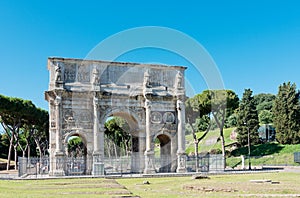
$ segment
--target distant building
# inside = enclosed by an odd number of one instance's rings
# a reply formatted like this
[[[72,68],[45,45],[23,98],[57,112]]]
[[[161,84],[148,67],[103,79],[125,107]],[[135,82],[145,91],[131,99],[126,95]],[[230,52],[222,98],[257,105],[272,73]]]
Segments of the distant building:
[[[260,140],[262,140],[262,142],[270,142],[275,141],[275,137],[276,133],[275,129],[272,125],[268,124],[263,124],[265,125],[260,126],[258,130]]]

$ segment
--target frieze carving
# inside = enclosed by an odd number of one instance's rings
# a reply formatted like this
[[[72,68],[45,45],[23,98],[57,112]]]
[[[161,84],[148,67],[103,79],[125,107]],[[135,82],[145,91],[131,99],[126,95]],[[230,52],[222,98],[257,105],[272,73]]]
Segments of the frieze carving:
[[[71,82],[75,82],[76,76],[76,65],[74,64],[67,64],[65,65],[65,69],[64,76],[65,82],[69,83]]]
[[[161,84],[162,70],[158,69],[152,69],[150,75],[150,81],[152,86],[160,86]]]
[[[90,76],[89,67],[88,67],[84,65],[79,65],[78,68],[78,78],[77,76],[78,82],[90,82]]]

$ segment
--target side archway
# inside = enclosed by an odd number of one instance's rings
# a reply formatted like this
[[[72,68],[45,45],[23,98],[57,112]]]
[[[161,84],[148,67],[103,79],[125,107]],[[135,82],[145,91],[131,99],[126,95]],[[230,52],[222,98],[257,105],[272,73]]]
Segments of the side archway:
[[[156,167],[159,171],[160,172],[172,172],[172,143],[172,139],[171,135],[170,135],[166,133],[159,133],[155,136],[154,140],[155,146]]]
[[[67,175],[82,175],[86,174],[87,170],[87,141],[83,133],[76,131],[72,131],[74,132],[67,133],[65,138],[64,141],[65,152],[66,158],[65,171]]]

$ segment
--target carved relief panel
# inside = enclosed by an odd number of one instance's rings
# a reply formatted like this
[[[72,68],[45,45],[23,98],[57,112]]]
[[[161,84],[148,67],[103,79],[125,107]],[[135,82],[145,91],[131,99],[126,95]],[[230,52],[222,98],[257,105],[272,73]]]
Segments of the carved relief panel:
[[[79,128],[92,129],[93,126],[92,123],[93,116],[91,111],[86,109],[77,110],[71,109],[65,109],[63,112],[63,128],[66,129]]]
[[[154,124],[174,124],[176,121],[175,116],[175,112],[173,111],[154,111],[152,112],[151,113],[151,122]]]
[[[78,65],[78,71],[77,78],[78,82],[90,82],[90,71],[88,66],[84,65],[80,64],[82,65]]]
[[[66,83],[68,83],[75,82],[76,78],[76,64],[72,63],[67,63],[69,64],[65,64],[64,73],[64,78]]]

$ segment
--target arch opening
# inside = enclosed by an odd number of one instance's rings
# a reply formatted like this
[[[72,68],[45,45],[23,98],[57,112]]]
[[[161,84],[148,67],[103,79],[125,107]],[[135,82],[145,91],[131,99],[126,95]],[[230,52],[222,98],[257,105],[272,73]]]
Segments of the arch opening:
[[[104,126],[104,134],[105,138],[104,140],[104,144],[105,168],[106,173],[138,173],[142,172],[140,165],[141,161],[140,157],[142,152],[141,151],[140,146],[138,126],[136,119],[128,113],[120,112],[115,112],[108,117],[107,116]]]
[[[161,172],[171,172],[171,166],[172,162],[171,153],[171,141],[170,137],[164,134],[159,134],[155,139],[155,154],[157,163],[158,171]]]
[[[81,175],[86,174],[87,160],[87,150],[86,141],[80,134],[76,133],[75,133],[66,138],[66,145],[66,156],[67,154],[66,173],[68,175]]]

